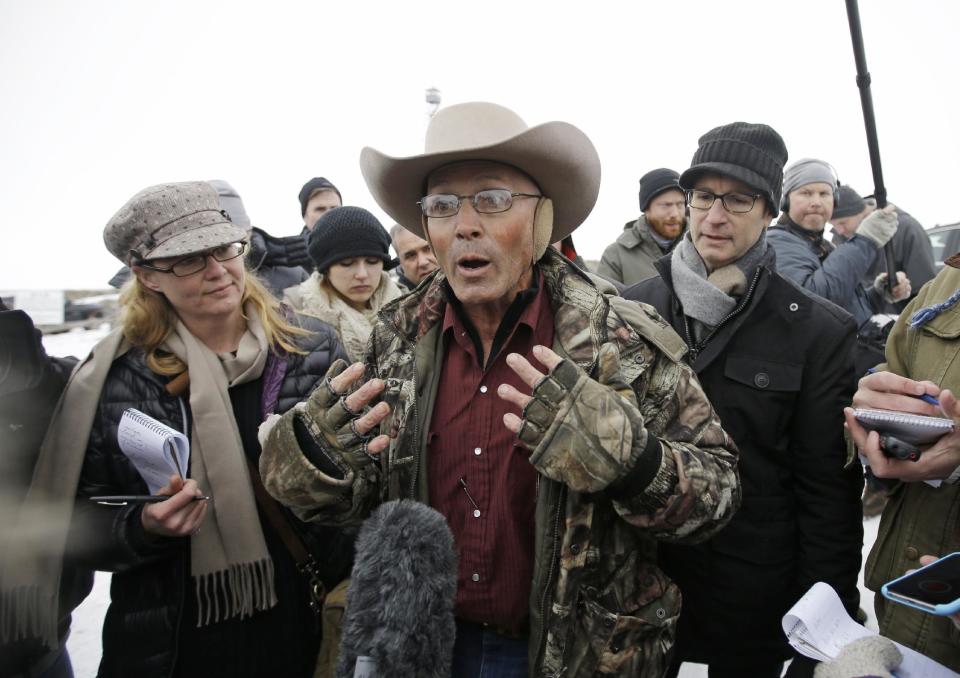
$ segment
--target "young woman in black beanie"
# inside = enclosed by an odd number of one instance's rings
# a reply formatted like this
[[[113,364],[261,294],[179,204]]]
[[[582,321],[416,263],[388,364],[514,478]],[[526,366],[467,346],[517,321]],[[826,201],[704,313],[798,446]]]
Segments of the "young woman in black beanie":
[[[402,294],[401,290],[385,272],[396,265],[389,252],[390,239],[387,232],[376,217],[363,208],[346,206],[326,212],[317,222],[308,237],[308,252],[316,268],[310,278],[298,285],[284,290],[284,301],[298,311],[322,319],[338,330],[342,344],[353,361],[362,356],[378,312],[383,305]]]

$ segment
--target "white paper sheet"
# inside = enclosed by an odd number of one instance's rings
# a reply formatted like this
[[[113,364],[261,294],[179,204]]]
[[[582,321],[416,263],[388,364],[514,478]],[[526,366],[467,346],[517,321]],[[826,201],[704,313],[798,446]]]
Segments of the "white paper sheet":
[[[129,408],[124,413],[118,427],[118,442],[121,449],[134,465],[146,483],[152,495],[169,482],[170,476],[177,475],[184,477],[187,472],[189,461],[189,441],[185,435],[133,408]]]
[[[833,588],[822,582],[818,582],[789,610],[782,620],[782,627],[791,645],[801,654],[820,661],[836,658],[844,646],[860,638],[878,634],[862,626],[850,618]],[[894,674],[898,678],[945,678],[959,675],[940,664],[902,645],[895,643],[903,655],[903,661]]]

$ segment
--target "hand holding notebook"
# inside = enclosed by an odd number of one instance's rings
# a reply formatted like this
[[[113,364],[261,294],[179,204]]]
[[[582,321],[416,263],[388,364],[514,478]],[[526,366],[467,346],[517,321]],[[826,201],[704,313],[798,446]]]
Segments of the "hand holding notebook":
[[[923,481],[937,488],[944,479],[949,483],[956,482],[960,463],[960,433],[955,429],[954,422],[960,420],[960,403],[949,389],[940,390],[935,384],[913,380],[888,372],[879,372],[863,377],[854,399],[854,405],[861,410],[881,410],[880,414],[858,416],[853,408],[844,408],[844,414],[850,434],[866,465],[870,467],[876,477],[912,482]],[[923,442],[914,443],[922,451],[916,461],[891,458],[880,449],[880,424],[888,431],[894,430],[914,440]],[[928,403],[920,395],[927,395],[939,400],[939,406]]]
[[[189,463],[189,441],[184,434],[133,408],[129,408],[123,414],[118,429],[118,442],[121,449],[133,464],[148,486],[150,493],[154,495],[169,482],[171,476],[177,475],[185,479]]]
[[[919,446],[930,445],[946,434],[954,431],[954,422],[950,419],[882,410],[859,408],[853,411],[856,419],[865,429],[875,431],[881,434],[889,435],[908,443]]]

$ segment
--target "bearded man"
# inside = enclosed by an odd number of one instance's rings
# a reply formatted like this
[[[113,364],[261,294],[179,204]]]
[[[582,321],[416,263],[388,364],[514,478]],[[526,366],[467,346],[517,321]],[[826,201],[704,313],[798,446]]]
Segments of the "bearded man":
[[[686,206],[683,192],[678,182],[679,174],[672,169],[658,168],[646,173],[640,180],[639,198],[641,213],[639,219],[624,224],[624,232],[604,252],[597,272],[602,276],[628,286],[657,275],[655,264],[661,257],[672,251],[681,238],[686,228]]]

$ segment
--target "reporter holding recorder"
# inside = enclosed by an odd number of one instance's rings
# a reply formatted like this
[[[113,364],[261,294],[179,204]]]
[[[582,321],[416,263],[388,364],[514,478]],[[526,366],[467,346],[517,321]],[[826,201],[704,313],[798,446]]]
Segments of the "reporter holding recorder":
[[[917,462],[887,458],[880,450],[878,433],[866,431],[856,420],[850,407],[844,411],[851,438],[868,460],[875,477],[893,481],[889,501],[882,514],[878,536],[865,566],[866,587],[878,592],[882,585],[921,565],[923,554],[947,554],[960,549],[960,430],[955,430],[924,450]],[[853,403],[854,407],[890,410],[930,416],[944,416],[960,422],[960,404],[954,394],[960,383],[960,257],[955,254],[934,280],[925,285],[900,316],[886,343],[885,362],[877,367],[878,371],[861,379]],[[893,603],[879,595],[874,598],[880,633],[960,672],[960,636],[950,620]],[[927,402],[919,397],[925,394],[939,399],[939,406]],[[944,481],[938,488],[922,481]]]
[[[55,645],[56,586],[64,553],[93,568],[115,572],[103,634],[102,677],[231,676],[312,676],[320,643],[319,617],[311,608],[310,579],[299,572],[287,532],[316,559],[315,573],[328,588],[348,574],[352,556],[352,533],[298,523],[289,513],[269,514],[255,493],[251,473],[261,452],[256,428],[269,413],[285,411],[311,392],[335,358],[346,356],[331,328],[319,321],[283,313],[266,289],[244,266],[247,233],[221,212],[215,190],[203,181],[152,186],[139,192],[110,220],[103,234],[108,249],[135,272],[121,293],[121,326],[101,341],[71,379],[41,451],[25,516],[45,515],[44,549],[16,548],[25,555],[2,562],[0,603],[14,634],[35,631]],[[118,445],[117,428],[123,412],[130,406],[190,436],[191,452],[187,481],[174,476],[160,493],[172,496],[158,503],[103,506],[87,500],[92,495],[147,494],[147,487]],[[23,524],[24,535],[39,531],[37,521]]]

